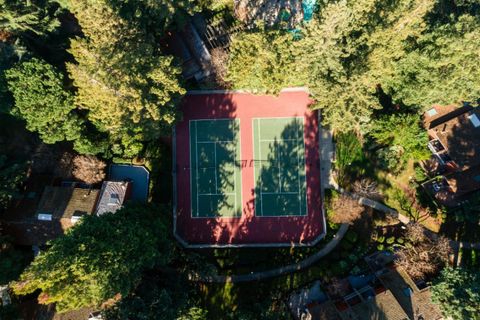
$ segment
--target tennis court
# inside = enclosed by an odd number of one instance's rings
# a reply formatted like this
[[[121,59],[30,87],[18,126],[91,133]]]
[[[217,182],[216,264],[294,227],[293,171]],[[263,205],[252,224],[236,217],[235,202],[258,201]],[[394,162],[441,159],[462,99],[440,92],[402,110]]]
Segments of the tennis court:
[[[305,160],[304,127],[304,117],[293,117],[289,118],[253,118],[253,137],[255,166],[254,170],[255,182],[255,216],[302,216],[307,214],[306,187]]]
[[[325,220],[322,209],[320,178],[321,174],[319,120],[318,112],[309,108],[313,101],[306,90],[301,88],[282,91],[279,96],[265,95],[255,95],[244,92],[191,92],[184,97],[181,105],[182,119],[176,124],[172,133],[173,179],[174,183],[173,216],[174,235],[185,247],[200,248],[239,246],[270,246],[315,245],[325,234]]]
[[[211,119],[207,120],[193,120],[189,121],[190,131],[190,164],[192,217],[204,218],[213,217],[237,217],[241,215],[242,210],[241,187],[240,155],[239,119]]]

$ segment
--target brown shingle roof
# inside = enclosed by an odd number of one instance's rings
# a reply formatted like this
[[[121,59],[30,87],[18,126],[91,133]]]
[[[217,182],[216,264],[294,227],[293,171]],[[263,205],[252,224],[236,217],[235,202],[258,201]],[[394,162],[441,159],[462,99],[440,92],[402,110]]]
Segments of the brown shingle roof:
[[[445,179],[447,180],[448,184],[453,192],[458,196],[480,189],[480,165],[475,167],[461,172],[452,173],[452,174],[445,175]]]
[[[439,309],[435,304],[433,304],[429,298],[430,293],[428,288],[420,290],[418,288],[405,271],[402,268],[398,267],[379,277],[385,285],[392,293],[405,312],[406,312],[410,319],[415,319],[415,316],[422,315],[424,319],[433,320],[438,320],[443,318]],[[409,296],[406,293],[408,288],[412,289]]]
[[[446,106],[434,105],[431,109],[425,112],[423,120],[424,120],[424,125],[426,129],[430,129],[430,128],[435,126],[452,118],[455,117],[454,111],[462,113],[464,112],[458,110],[462,109],[455,105],[450,105]],[[432,109],[432,115],[430,113]]]
[[[373,319],[380,320],[408,320],[408,316],[404,311],[391,292],[388,290],[378,294],[372,299],[358,304],[342,312],[341,313],[342,319],[352,319],[369,320]]]
[[[66,187],[57,187],[47,186],[44,191],[37,210],[37,214],[42,213],[52,214],[53,219],[70,219],[75,213],[92,214],[96,203],[99,190],[86,189]]]
[[[431,122],[428,131],[431,137],[438,139],[447,150],[448,154],[452,160],[456,163],[460,170],[465,170],[475,166],[480,165],[480,127],[475,127],[470,119],[471,115],[476,115],[480,120],[480,109],[471,107],[462,107],[456,109],[448,114]]]

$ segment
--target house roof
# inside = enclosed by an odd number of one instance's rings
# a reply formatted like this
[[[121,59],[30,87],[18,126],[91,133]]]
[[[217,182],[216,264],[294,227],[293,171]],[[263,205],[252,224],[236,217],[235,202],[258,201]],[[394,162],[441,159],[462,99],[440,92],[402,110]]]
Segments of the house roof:
[[[108,212],[114,212],[121,208],[124,202],[127,198],[128,194],[131,184],[130,182],[124,182],[104,181],[101,188],[100,193],[100,198],[95,212],[98,216]]]
[[[445,106],[435,105],[432,108],[426,111],[423,118],[425,127],[426,129],[430,129],[437,126],[442,123],[447,121],[463,113],[472,109],[470,105],[460,107],[457,105],[449,105]]]
[[[378,294],[372,300],[367,300],[341,312],[342,319],[354,319],[369,320],[373,319],[382,320],[409,320],[408,316],[397,301],[393,294],[388,290]]]
[[[395,298],[407,314],[410,319],[415,319],[415,315],[422,315],[424,319],[435,320],[443,319],[440,311],[437,305],[433,304],[429,298],[430,293],[429,288],[419,290],[408,274],[399,266],[388,272],[379,276],[379,277],[385,285],[392,293]],[[405,292],[406,287],[411,289],[411,290],[408,296]]]
[[[313,320],[340,320],[340,318],[336,308],[334,304],[331,300],[318,304],[316,304],[311,307],[308,308]]]
[[[475,126],[475,119],[480,119],[480,109],[469,106],[465,106],[456,109],[439,117],[436,115],[431,117],[430,121],[426,121],[427,126],[430,136],[438,139],[447,150],[449,156],[456,164],[460,170],[464,170],[480,165],[480,126]],[[424,117],[428,119],[428,114]]]
[[[461,172],[456,172],[451,174],[445,175],[445,179],[446,179],[451,189],[457,196],[461,195],[480,189],[480,165],[475,167]]]
[[[86,189],[66,187],[58,187],[48,186],[44,189],[36,214],[51,214],[53,219],[70,219],[73,215],[92,214],[98,196],[99,190],[91,189]]]

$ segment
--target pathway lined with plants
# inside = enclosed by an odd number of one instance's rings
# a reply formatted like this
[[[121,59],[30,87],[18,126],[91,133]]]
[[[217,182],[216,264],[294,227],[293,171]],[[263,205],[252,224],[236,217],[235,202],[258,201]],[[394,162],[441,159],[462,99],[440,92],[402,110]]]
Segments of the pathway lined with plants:
[[[410,222],[410,218],[406,217],[395,210],[383,204],[378,202],[358,195],[353,193],[346,192],[344,189],[338,187],[334,189],[342,194],[358,199],[359,203],[363,205],[368,206],[374,209],[388,214],[392,214],[396,215],[399,220],[404,224],[408,224]],[[480,242],[474,243],[462,241],[458,241],[449,239],[451,248],[455,250],[466,249],[471,249],[480,250]],[[424,227],[427,233],[429,233],[432,237],[436,237],[439,235],[434,232]]]
[[[257,272],[253,272],[249,274],[235,275],[225,276],[227,275],[210,275],[190,274],[190,280],[211,283],[235,283],[255,281],[259,281],[295,272],[308,268],[323,257],[330,253],[342,240],[348,230],[349,226],[348,224],[342,224],[332,240],[328,243],[319,251],[307,258],[297,263],[265,271]]]

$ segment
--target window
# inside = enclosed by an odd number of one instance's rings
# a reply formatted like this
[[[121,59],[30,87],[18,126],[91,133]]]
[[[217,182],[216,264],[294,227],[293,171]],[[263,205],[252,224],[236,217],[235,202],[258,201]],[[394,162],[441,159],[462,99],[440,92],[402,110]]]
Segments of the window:
[[[111,193],[110,196],[110,198],[108,202],[108,205],[119,205],[120,203],[120,197],[118,193]]]

